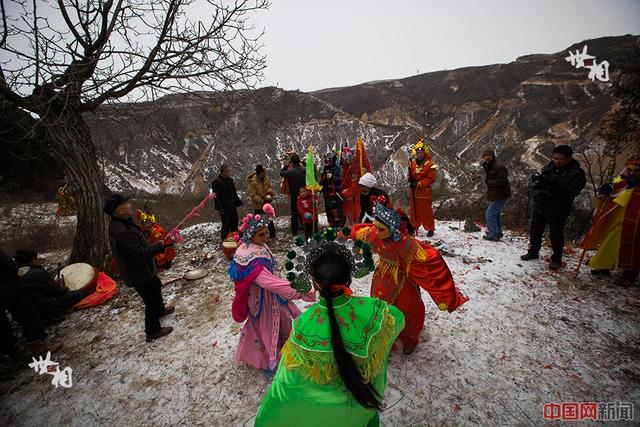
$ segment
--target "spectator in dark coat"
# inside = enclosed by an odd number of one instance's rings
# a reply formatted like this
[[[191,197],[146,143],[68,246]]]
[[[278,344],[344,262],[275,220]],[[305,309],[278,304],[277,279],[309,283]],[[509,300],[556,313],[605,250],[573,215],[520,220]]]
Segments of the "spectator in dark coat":
[[[165,306],[161,291],[161,282],[157,275],[158,272],[154,256],[172,245],[164,242],[157,242],[151,245],[148,244],[143,232],[134,222],[130,203],[128,199],[119,194],[114,194],[105,202],[104,210],[111,218],[109,233],[112,252],[117,262],[120,275],[127,285],[135,288],[137,292],[143,299],[145,307],[145,330],[147,342],[160,338],[172,332],[173,327],[161,327],[160,318],[171,313],[175,310],[173,306]]]
[[[293,153],[290,157],[289,162],[283,166],[280,172],[280,175],[288,180],[288,186],[290,190],[291,223],[291,229],[292,235],[297,235],[299,230],[302,228],[302,222],[297,211],[297,202],[299,194],[299,189],[306,186],[306,171],[304,165],[303,167],[297,154]],[[289,169],[290,163],[292,167]]]
[[[220,169],[220,174],[212,183],[212,191],[218,196],[214,199],[215,209],[219,212],[221,219],[221,241],[227,238],[229,233],[237,231],[239,221],[237,207],[244,205],[238,196],[234,182],[231,176],[231,168],[227,165],[223,164]]]
[[[544,167],[540,173],[533,176],[530,185],[533,195],[534,205],[532,215],[530,235],[530,247],[528,252],[521,256],[522,260],[538,259],[542,243],[542,237],[547,224],[549,224],[552,248],[553,252],[549,268],[553,270],[559,269],[562,264],[562,257],[564,246],[564,229],[566,221],[572,209],[574,200],[586,185],[585,173],[576,160],[572,158],[572,149],[567,145],[561,145],[554,148],[551,161]]]
[[[45,342],[46,334],[38,312],[19,282],[17,263],[0,248],[0,352],[13,356],[19,353],[16,345],[17,339],[13,336],[10,323],[4,311],[8,310],[12,316],[22,327],[24,336],[31,356],[38,355],[45,356],[47,351],[54,352],[61,348],[63,344],[50,345]]]
[[[342,227],[344,223],[342,203],[339,193],[341,183],[342,171],[340,166],[337,162],[337,155],[334,153],[327,153],[325,156],[325,165],[321,177],[321,183],[325,208],[325,212],[330,226],[336,228]]]
[[[499,241],[503,234],[501,225],[500,216],[502,210],[507,200],[511,195],[511,190],[506,167],[499,162],[492,150],[485,150],[482,155],[483,161],[482,166],[486,175],[485,182],[487,186],[487,198],[489,202],[485,215],[488,229],[488,234],[482,238],[493,241]]]
[[[50,273],[37,263],[37,252],[32,250],[18,250],[14,256],[19,268],[18,273],[22,286],[38,311],[41,318],[44,323],[55,323],[64,319],[64,314],[68,312],[74,305],[85,297],[87,293],[80,291],[70,291],[62,285],[56,282]]]

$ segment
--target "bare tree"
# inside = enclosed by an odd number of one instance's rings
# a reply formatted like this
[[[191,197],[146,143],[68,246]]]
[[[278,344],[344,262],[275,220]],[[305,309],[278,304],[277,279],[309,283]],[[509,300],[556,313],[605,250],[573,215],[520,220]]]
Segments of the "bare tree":
[[[269,0],[236,0],[229,3],[219,0],[59,0],[55,1],[27,0],[7,1],[1,0],[0,45],[0,96],[32,116],[39,135],[45,140],[54,159],[59,162],[66,176],[77,192],[78,224],[70,262],[84,261],[101,267],[108,251],[105,214],[101,213],[105,188],[98,168],[96,150],[83,114],[94,111],[103,103],[152,99],[158,95],[178,91],[252,88],[260,79],[265,66],[265,57],[260,53],[262,33],[257,33],[248,23],[251,14],[267,8]]]

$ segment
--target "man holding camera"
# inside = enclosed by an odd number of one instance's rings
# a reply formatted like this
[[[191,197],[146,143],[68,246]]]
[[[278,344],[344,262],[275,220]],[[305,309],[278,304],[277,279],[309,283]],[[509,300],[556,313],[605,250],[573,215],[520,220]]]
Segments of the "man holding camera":
[[[172,242],[165,240],[149,245],[143,232],[133,221],[133,216],[131,204],[127,198],[119,194],[114,194],[105,201],[104,212],[112,218],[109,227],[109,234],[112,252],[118,264],[119,273],[126,284],[135,288],[137,292],[143,299],[145,308],[145,325],[146,341],[149,342],[167,335],[173,331],[173,327],[161,327],[160,318],[174,312],[174,306],[165,306],[161,291],[161,282],[157,275],[158,271],[154,257],[157,254],[164,252],[166,248],[173,246]]]
[[[539,258],[539,253],[542,243],[542,236],[548,223],[550,230],[550,236],[553,253],[548,267],[553,270],[561,268],[564,245],[564,227],[573,205],[574,200],[586,185],[586,179],[585,174],[577,161],[571,157],[573,153],[571,147],[567,145],[561,145],[554,148],[552,154],[552,160],[544,167],[540,173],[533,176],[530,185],[533,195],[534,204],[530,232],[530,246],[528,252],[520,258],[525,261]]]

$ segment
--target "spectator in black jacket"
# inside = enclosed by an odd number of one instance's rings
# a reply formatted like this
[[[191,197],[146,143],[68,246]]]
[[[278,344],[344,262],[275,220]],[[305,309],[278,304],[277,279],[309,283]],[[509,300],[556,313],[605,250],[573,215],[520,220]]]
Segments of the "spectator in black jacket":
[[[111,217],[111,222],[109,226],[109,233],[112,252],[117,262],[120,275],[126,284],[135,288],[137,292],[143,299],[145,307],[145,330],[147,342],[160,338],[172,332],[173,327],[161,327],[159,318],[174,312],[174,306],[165,306],[161,291],[161,282],[157,275],[158,272],[154,257],[157,253],[162,253],[166,248],[173,245],[162,242],[157,242],[151,245],[148,244],[143,232],[133,221],[131,205],[128,199],[119,194],[113,194],[105,203],[103,211]]]
[[[61,343],[54,345],[49,345],[45,342],[46,334],[38,312],[19,282],[17,265],[13,259],[0,248],[0,353],[14,356],[19,353],[16,346],[17,340],[12,333],[11,326],[5,313],[6,309],[11,313],[12,317],[22,326],[23,332],[28,348],[30,356],[46,355],[47,351],[55,352],[62,347]]]
[[[291,223],[291,231],[294,236],[298,234],[298,231],[302,229],[302,221],[298,214],[297,207],[297,201],[299,194],[299,189],[306,186],[306,170],[304,166],[302,166],[298,154],[292,153],[288,162],[284,165],[280,172],[280,176],[286,178],[288,181],[288,187],[290,191]],[[292,167],[289,169],[290,164]]]
[[[228,165],[223,164],[220,169],[220,174],[212,183],[212,191],[218,196],[214,199],[215,209],[219,212],[221,219],[221,241],[225,240],[230,232],[234,232],[238,230],[238,225],[239,221],[237,207],[244,205],[238,196],[234,182],[231,176],[231,170]]]
[[[336,228],[341,228],[344,224],[342,201],[339,194],[342,173],[340,165],[337,162],[337,155],[331,152],[325,154],[325,165],[321,177],[320,185],[322,186],[322,191],[324,200],[325,212],[330,226]]]
[[[88,294],[80,291],[71,291],[61,284],[57,283],[51,275],[42,266],[37,263],[37,252],[32,250],[20,250],[13,256],[19,268],[18,273],[22,286],[38,311],[41,318],[44,323],[55,323],[64,319],[64,314],[68,312],[74,305],[85,297]]]
[[[533,195],[534,205],[532,215],[530,234],[530,247],[528,252],[521,256],[522,260],[538,259],[542,243],[542,237],[547,224],[549,224],[552,248],[553,252],[549,268],[555,271],[561,267],[564,244],[564,227],[573,205],[574,200],[586,185],[586,179],[585,174],[577,161],[572,158],[572,149],[567,145],[561,145],[554,148],[552,154],[552,160],[544,167],[540,173],[533,176],[530,185]]]
[[[511,195],[510,184],[506,167],[498,161],[493,150],[485,150],[482,155],[483,162],[482,165],[486,175],[485,182],[487,186],[487,198],[489,202],[485,215],[488,229],[487,235],[483,236],[484,240],[499,241],[503,234],[501,225],[500,216],[502,210],[507,200]]]

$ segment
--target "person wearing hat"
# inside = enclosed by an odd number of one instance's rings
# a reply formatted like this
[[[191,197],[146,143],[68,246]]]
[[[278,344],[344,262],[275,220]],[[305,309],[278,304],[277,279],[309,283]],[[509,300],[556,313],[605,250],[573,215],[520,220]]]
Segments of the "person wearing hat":
[[[158,271],[154,256],[165,251],[166,248],[173,246],[173,243],[166,240],[149,245],[142,230],[134,223],[131,204],[128,198],[118,194],[113,194],[105,201],[104,212],[110,216],[109,235],[112,252],[117,262],[120,275],[128,286],[134,287],[143,300],[145,308],[145,327],[146,341],[149,342],[167,335],[173,331],[173,327],[161,327],[160,318],[174,312],[175,308],[164,304],[161,289],[162,284],[157,275]]]
[[[488,232],[483,238],[492,241],[499,241],[503,234],[500,219],[500,214],[507,200],[511,195],[510,184],[506,167],[498,161],[493,150],[484,150],[482,154],[483,161],[482,166],[486,174],[485,182],[487,186],[487,198],[489,202],[485,215]]]
[[[595,275],[609,275],[611,270],[616,266],[624,272],[618,283],[627,286],[632,286],[636,281],[640,268],[640,203],[640,155],[635,154],[628,157],[625,171],[613,180],[612,184],[603,184],[599,190],[600,199],[598,203],[605,204],[598,210],[602,213],[596,216],[589,234],[589,242],[585,245],[590,248],[598,248],[590,263],[591,272]]]
[[[452,274],[446,262],[437,249],[427,243],[415,238],[413,229],[406,214],[401,209],[396,209],[385,199],[381,197],[375,202],[375,224],[356,224],[350,231],[350,237],[367,243],[373,253],[377,253],[379,257],[371,282],[370,296],[380,299],[400,309],[405,317],[405,328],[399,336],[405,354],[410,354],[416,349],[425,319],[425,306],[420,293],[421,288],[427,291],[440,310],[452,312],[469,300],[456,287]]]
[[[299,315],[300,311],[292,300],[302,298],[306,301],[315,301],[315,293],[302,294],[290,286],[289,282],[275,275],[275,259],[267,244],[268,236],[268,224],[275,216],[275,209],[268,203],[262,207],[263,214],[247,214],[243,219],[239,229],[238,247],[228,268],[228,273],[235,285],[235,294],[232,304],[232,318],[239,323],[244,323],[236,353],[236,361],[240,364],[246,364],[258,369],[274,371],[280,358],[280,350],[291,330],[291,320]]]
[[[425,145],[423,137],[416,142],[412,149],[412,154],[416,157],[410,161],[409,168],[410,200],[410,213],[411,223],[416,232],[421,225],[427,232],[428,237],[433,236],[435,229],[435,224],[432,206],[432,188],[437,176],[437,165],[433,162],[429,147]]]
[[[375,200],[377,200],[379,196],[383,196],[386,200],[390,200],[388,194],[384,191],[376,187],[377,181],[374,175],[368,172],[360,178],[358,182],[360,190],[360,210],[359,223],[372,223],[374,218],[373,207]]]

